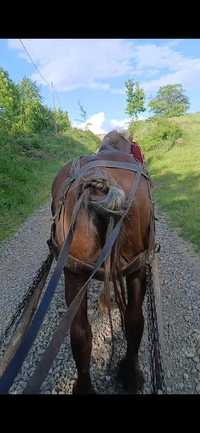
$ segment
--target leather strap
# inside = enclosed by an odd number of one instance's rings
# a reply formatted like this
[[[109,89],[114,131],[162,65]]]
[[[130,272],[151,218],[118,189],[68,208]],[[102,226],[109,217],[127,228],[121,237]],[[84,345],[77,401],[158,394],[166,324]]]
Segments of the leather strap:
[[[70,305],[53,336],[53,337],[31,379],[29,383],[25,389],[23,393],[26,394],[37,394],[43,382],[47,375],[52,363],[56,356],[64,339],[69,331],[73,320],[79,308],[87,289],[89,283],[106,259],[110,254],[113,246],[120,232],[122,224],[125,218],[133,204],[138,187],[141,176],[141,170],[139,170],[136,175],[136,179],[130,192],[130,200],[129,205],[126,210],[117,223],[114,228],[110,237],[106,242],[97,260],[93,271],[88,279],[80,289],[78,293]],[[66,244],[67,238],[65,242]]]
[[[70,245],[73,237],[73,233],[74,227],[72,223],[71,225],[63,247],[58,260],[54,271],[51,277],[49,282],[45,293],[37,311],[27,332],[24,336],[15,354],[0,379],[0,394],[6,394],[9,390],[23,363],[36,337],[44,318],[57,286],[67,258],[69,254]],[[80,199],[75,206],[73,213],[72,220],[75,218],[73,217],[79,209]]]
[[[130,194],[130,201],[126,210],[114,228],[110,237],[106,242],[98,258],[94,269],[87,281],[82,287],[74,299],[56,331],[50,344],[44,354],[42,359],[24,393],[36,393],[39,389],[44,380],[59,349],[65,337],[78,310],[82,300],[86,292],[88,284],[109,255],[114,244],[120,232],[123,221],[133,204],[138,187],[142,172],[142,167],[138,166],[137,175]],[[8,393],[9,390],[23,363],[37,335],[51,301],[67,259],[73,235],[73,227],[71,225],[62,250],[59,256],[56,267],[50,280],[43,298],[30,326],[21,343],[18,349],[7,368],[0,380],[0,393]],[[75,208],[77,209],[78,202]]]
[[[133,162],[132,163],[126,162],[115,161],[103,160],[96,159],[93,161],[89,161],[86,165],[82,166],[78,175],[78,177],[82,177],[85,173],[91,169],[98,167],[107,168],[112,168],[123,169],[134,172],[138,172],[139,169],[141,173],[145,178],[149,179],[148,175],[143,171],[143,165],[138,162],[139,163]]]

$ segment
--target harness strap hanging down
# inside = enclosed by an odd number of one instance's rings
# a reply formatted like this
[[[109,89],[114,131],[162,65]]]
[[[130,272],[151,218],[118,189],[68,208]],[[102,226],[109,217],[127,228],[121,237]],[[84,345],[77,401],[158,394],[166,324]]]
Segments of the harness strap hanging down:
[[[38,392],[58,352],[63,341],[70,329],[73,320],[79,308],[87,289],[89,283],[92,279],[98,270],[110,254],[113,246],[120,232],[121,227],[124,220],[130,209],[133,204],[138,187],[141,175],[141,171],[139,170],[136,176],[136,180],[134,183],[133,188],[130,195],[131,199],[128,207],[115,226],[109,238],[106,242],[97,260],[93,271],[88,279],[81,288],[69,307],[63,318],[58,326],[48,347],[43,355],[39,365],[36,370],[27,386],[24,391],[24,394],[34,394]]]
[[[136,194],[142,172],[142,165],[141,167],[137,165],[137,173],[133,188],[130,194],[130,200],[129,205],[124,213],[116,225],[110,237],[105,244],[97,261],[94,270],[69,307],[53,337],[52,341],[43,356],[40,364],[32,378],[30,385],[25,389],[25,393],[33,393],[37,391],[41,385],[49,370],[53,360],[54,359],[67,332],[70,328],[72,322],[78,310],[82,300],[86,292],[88,284],[109,255],[114,244],[119,234],[121,226],[125,217],[133,204],[134,199]],[[9,390],[25,359],[36,337],[54,293],[61,275],[63,269],[66,264],[66,260],[69,254],[69,250],[73,235],[73,227],[70,228],[62,250],[59,256],[57,264],[52,276],[49,282],[44,296],[32,322],[17,351],[0,380],[0,393],[8,393]]]

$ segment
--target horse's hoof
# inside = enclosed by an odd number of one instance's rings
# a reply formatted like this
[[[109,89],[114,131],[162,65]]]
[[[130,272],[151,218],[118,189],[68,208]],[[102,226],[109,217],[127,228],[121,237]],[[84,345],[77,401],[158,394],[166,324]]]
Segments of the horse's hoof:
[[[73,385],[72,393],[73,395],[94,394],[92,395],[96,394],[96,392],[92,384],[87,384],[89,385],[84,384],[84,386],[79,383],[78,380],[76,380]]]
[[[118,379],[124,388],[127,392],[135,394],[143,390],[144,382],[144,376],[142,371],[139,367],[137,363],[136,365],[133,364],[130,368],[130,364],[128,364],[126,359],[124,359],[119,362],[118,367],[117,379]]]

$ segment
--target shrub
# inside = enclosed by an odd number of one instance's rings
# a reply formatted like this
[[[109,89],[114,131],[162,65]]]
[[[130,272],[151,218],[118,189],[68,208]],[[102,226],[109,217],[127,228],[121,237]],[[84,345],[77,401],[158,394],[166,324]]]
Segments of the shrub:
[[[172,119],[164,118],[158,118],[158,117],[146,122],[140,121],[132,123],[129,128],[129,132],[132,137],[137,141],[142,144],[143,150],[153,150],[166,151],[171,149],[175,144],[178,139],[182,138],[183,134],[181,129]]]
[[[177,139],[181,138],[183,134],[181,128],[173,121],[169,119],[165,118],[157,118],[157,119],[153,121],[153,125],[154,125],[151,138],[152,140],[152,145],[154,148],[158,148],[161,150],[168,150],[175,145]]]

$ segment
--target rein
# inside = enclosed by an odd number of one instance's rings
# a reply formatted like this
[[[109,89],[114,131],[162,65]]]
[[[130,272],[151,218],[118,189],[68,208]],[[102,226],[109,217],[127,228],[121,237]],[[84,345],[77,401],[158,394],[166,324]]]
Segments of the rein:
[[[54,334],[51,342],[45,352],[40,363],[24,391],[25,394],[36,393],[38,392],[65,337],[78,310],[82,300],[87,290],[88,284],[105,261],[111,252],[113,246],[119,234],[123,222],[133,204],[140,181],[141,175],[144,175],[141,164],[133,164],[108,161],[97,161],[90,163],[81,169],[78,176],[74,176],[73,180],[75,180],[89,169],[98,166],[117,168],[125,168],[137,173],[133,186],[130,192],[129,203],[125,211],[116,224],[109,238],[106,242],[97,260],[94,268],[90,276],[86,282],[82,287],[72,302]],[[70,226],[69,231],[64,243],[62,250],[59,255],[57,263],[49,282],[45,293],[38,309],[27,332],[23,338],[20,345],[0,380],[0,393],[7,393],[12,385],[37,335],[57,286],[63,269],[66,265],[67,260],[73,235],[73,231],[76,217],[80,207],[84,192],[80,198],[74,209],[73,218],[74,224]],[[68,190],[73,182],[71,181]]]
[[[96,273],[100,268],[110,254],[113,246],[120,232],[121,227],[124,220],[130,209],[133,204],[138,187],[141,176],[141,170],[139,169],[136,176],[136,180],[134,183],[133,188],[130,194],[131,198],[128,206],[126,210],[119,220],[116,224],[110,236],[105,243],[103,248],[97,260],[94,268],[90,276],[84,284],[80,289],[78,293],[70,305],[53,336],[51,342],[43,355],[39,365],[36,370],[27,386],[24,391],[24,394],[36,394],[40,388],[58,352],[63,341],[70,329],[73,320],[75,316],[86,293],[88,285]],[[68,235],[64,243],[67,244]]]

